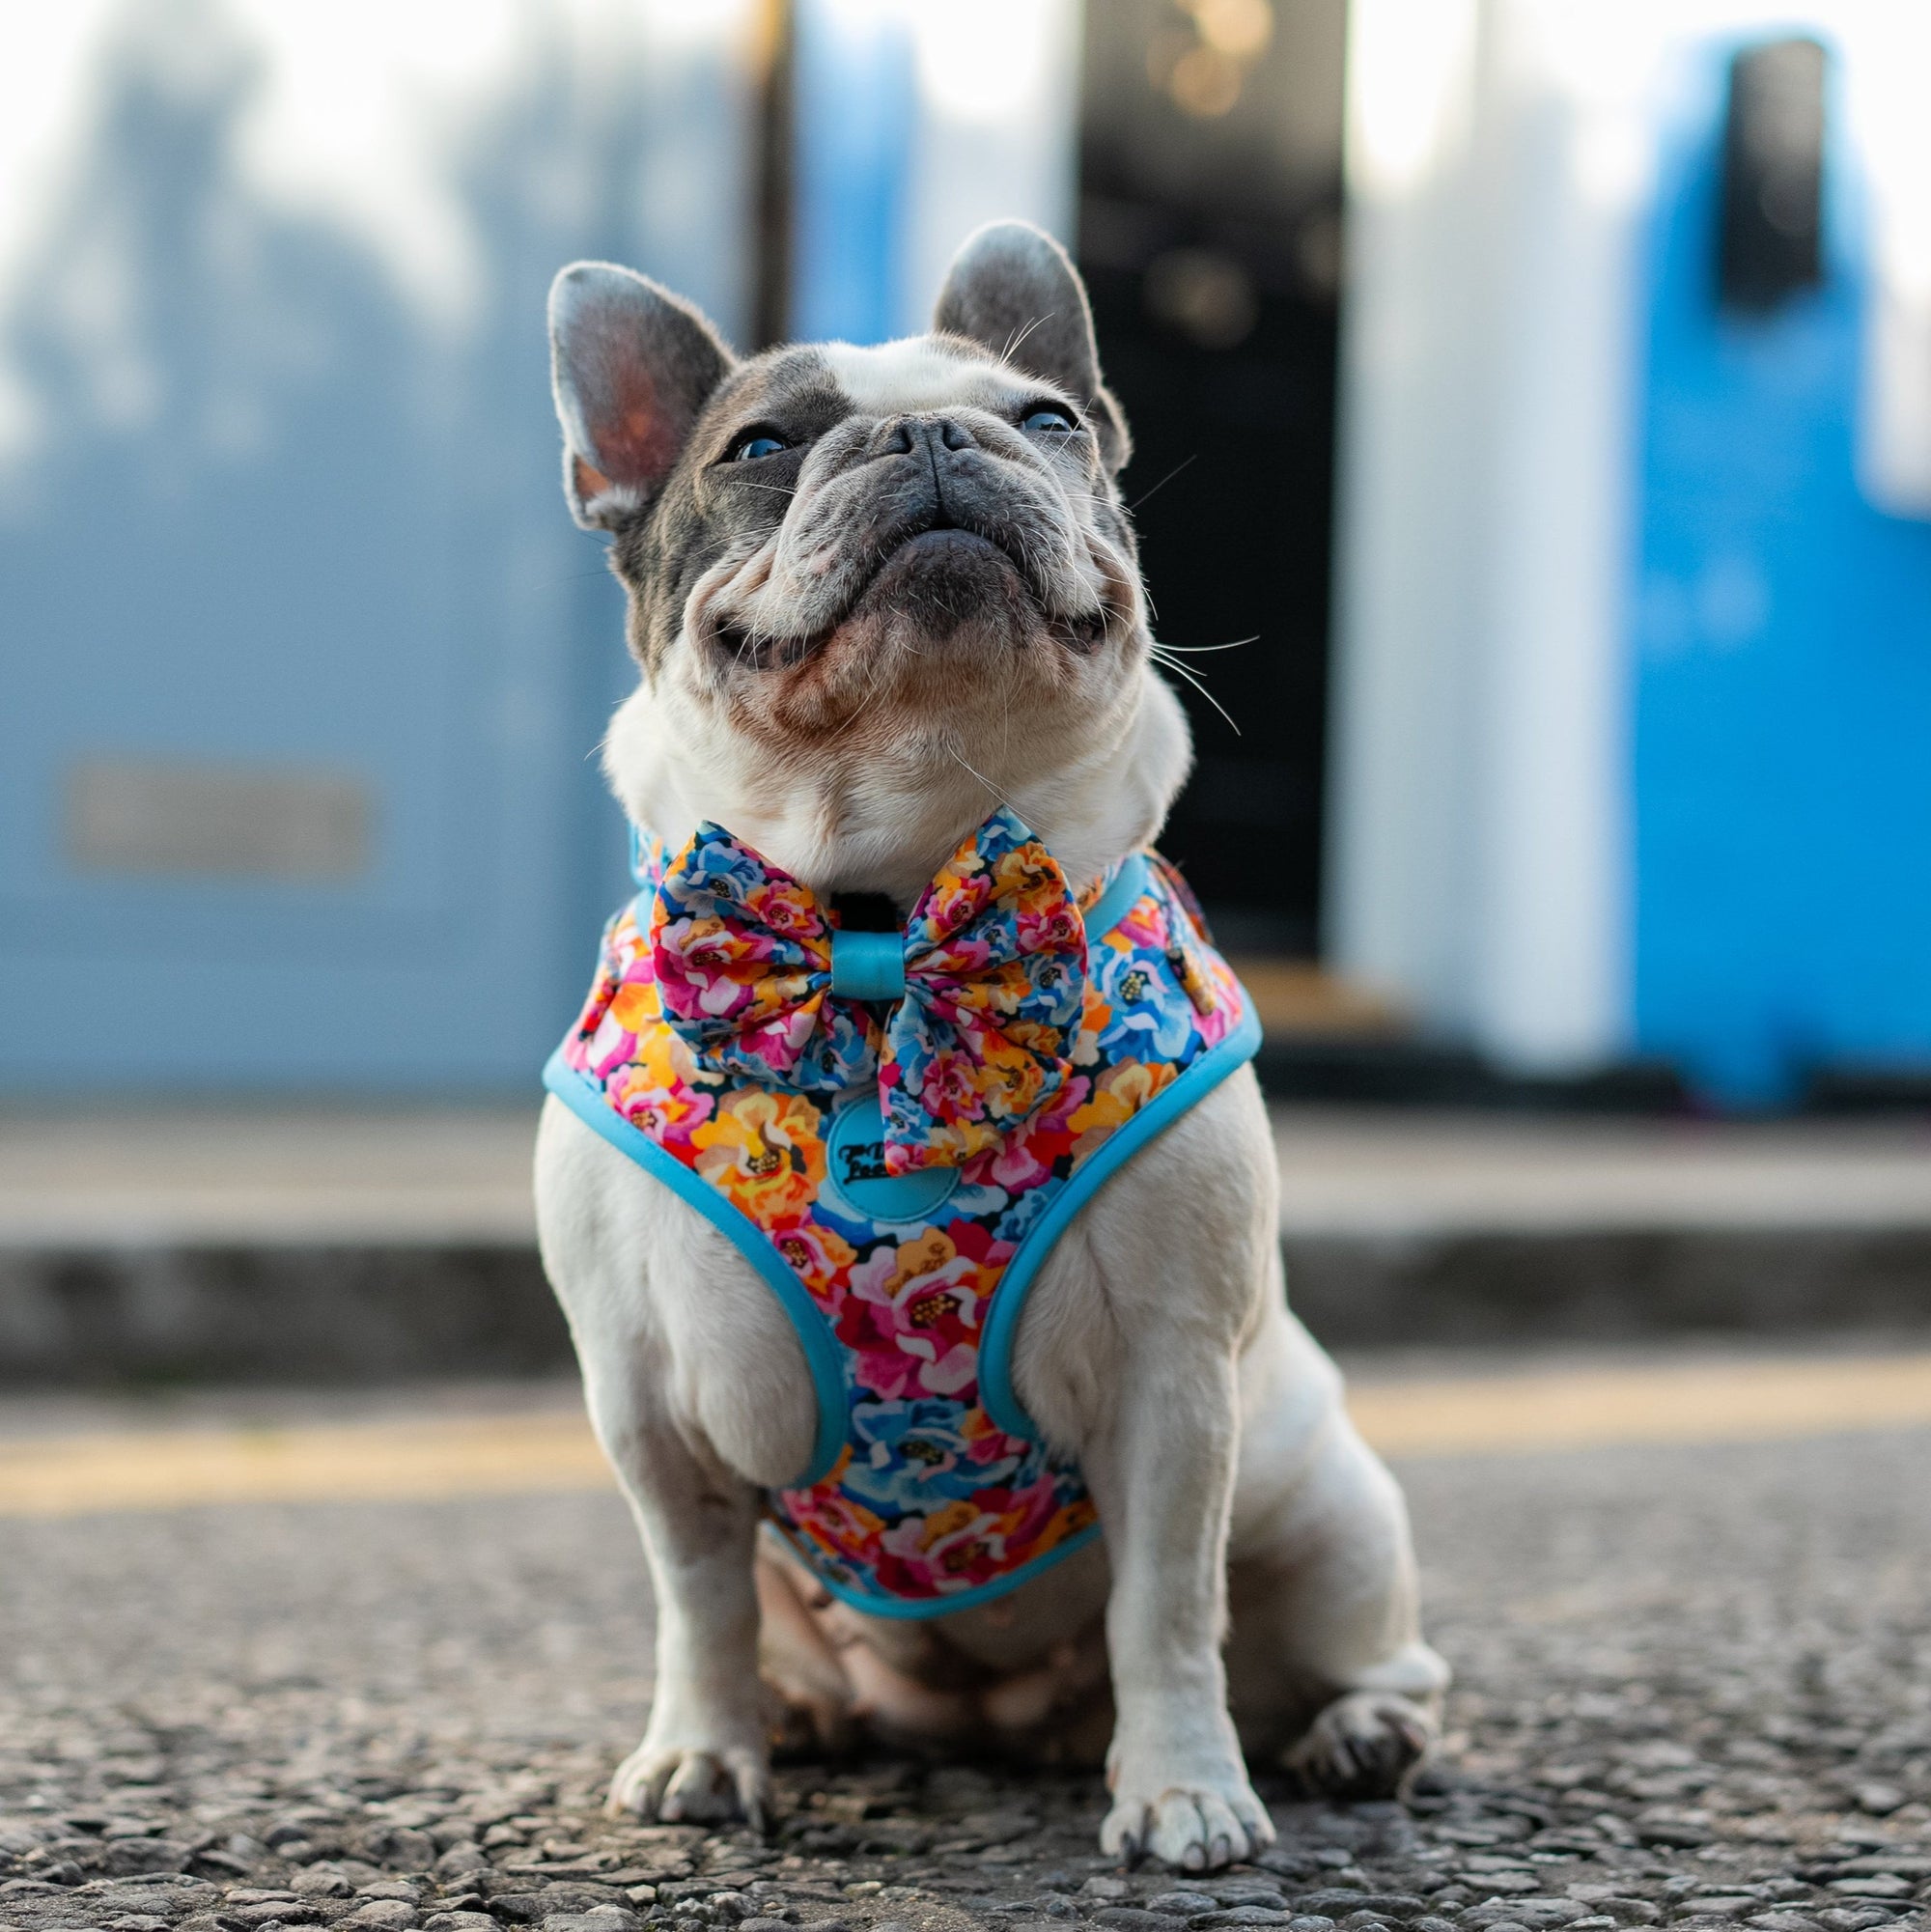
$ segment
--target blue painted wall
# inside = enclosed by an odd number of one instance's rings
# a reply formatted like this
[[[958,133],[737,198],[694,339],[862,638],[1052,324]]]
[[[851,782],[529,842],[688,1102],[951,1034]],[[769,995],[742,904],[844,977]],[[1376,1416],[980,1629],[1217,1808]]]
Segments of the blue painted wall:
[[[1718,169],[1728,46],[1712,47],[1678,76],[1663,127],[1658,202],[1646,266],[1647,336],[1639,434],[1637,594],[1635,600],[1635,1022],[1639,1049],[1674,1058],[1721,1100],[1751,1105],[1788,1098],[1807,1069],[1823,1062],[1931,1063],[1931,524],[1883,515],[1861,496],[1852,468],[1866,295],[1859,205],[1839,98],[1833,98],[1826,171],[1826,282],[1761,322],[1719,313],[1716,298]]]
[[[43,433],[24,454],[0,452],[0,1092],[126,1094],[152,1088],[526,1092],[587,987],[599,924],[626,889],[621,822],[593,763],[610,707],[631,683],[617,588],[563,506],[544,327],[544,294],[557,266],[578,254],[629,260],[689,292],[736,328],[743,277],[742,109],[718,72],[652,72],[634,50],[591,64],[536,14],[515,81],[469,103],[447,141],[448,182],[474,248],[474,289],[458,316],[434,316],[350,220],[254,191],[239,151],[248,111],[269,76],[215,1],[177,10],[157,37],[132,0],[104,46],[72,167],[29,259],[0,289],[0,355]],[[76,764],[99,759],[337,773],[361,782],[373,809],[368,867],[341,881],[106,874],[75,866],[61,816]]]

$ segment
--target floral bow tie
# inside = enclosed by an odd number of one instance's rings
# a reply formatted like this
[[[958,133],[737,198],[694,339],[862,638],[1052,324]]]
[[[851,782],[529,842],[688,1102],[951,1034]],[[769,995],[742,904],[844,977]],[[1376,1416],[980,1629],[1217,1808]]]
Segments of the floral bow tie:
[[[1070,1071],[1064,1052],[1084,1007],[1084,925],[1056,861],[1019,819],[1001,808],[967,839],[922,895],[902,934],[841,931],[811,890],[715,825],[705,823],[662,875],[652,918],[654,966],[666,1020],[708,1070],[773,1081],[808,1093],[835,1093],[877,1073],[884,1117],[884,1164],[891,1174],[957,1164],[1001,1142],[1060,1089]],[[890,1003],[882,1025],[867,1003]]]

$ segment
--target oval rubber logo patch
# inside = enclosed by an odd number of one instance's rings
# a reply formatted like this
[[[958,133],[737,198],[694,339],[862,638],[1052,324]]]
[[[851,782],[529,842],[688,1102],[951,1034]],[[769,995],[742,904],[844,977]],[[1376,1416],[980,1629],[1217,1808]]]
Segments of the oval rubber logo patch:
[[[930,1168],[900,1176],[888,1175],[884,1168],[882,1117],[876,1087],[841,1103],[834,1114],[826,1143],[827,1190],[841,1207],[862,1218],[884,1223],[915,1224],[926,1220],[956,1190],[960,1176],[957,1167]]]

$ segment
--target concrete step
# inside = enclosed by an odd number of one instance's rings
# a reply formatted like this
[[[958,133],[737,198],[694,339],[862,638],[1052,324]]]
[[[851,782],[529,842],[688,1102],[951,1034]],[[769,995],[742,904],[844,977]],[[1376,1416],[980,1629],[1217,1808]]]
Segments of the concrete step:
[[[534,1109],[223,1107],[0,1113],[0,1383],[223,1378],[282,1381],[542,1373],[568,1361],[568,1341],[536,1262],[528,1166]],[[1317,1333],[1341,1348],[1623,1340],[1676,1333],[1931,1330],[1931,1128],[1908,1122],[1733,1123],[1300,1107],[1274,1110],[1290,1297]]]

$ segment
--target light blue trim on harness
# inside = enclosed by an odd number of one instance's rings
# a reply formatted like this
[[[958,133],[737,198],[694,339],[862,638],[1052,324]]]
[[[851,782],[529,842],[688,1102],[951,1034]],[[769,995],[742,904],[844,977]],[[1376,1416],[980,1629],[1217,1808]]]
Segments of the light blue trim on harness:
[[[774,1292],[800,1338],[812,1377],[818,1411],[812,1457],[806,1472],[785,1487],[805,1488],[823,1479],[835,1465],[845,1443],[849,1422],[844,1352],[821,1311],[763,1230],[729,1200],[617,1112],[597,1085],[567,1063],[560,1046],[544,1067],[544,1084],[594,1131],[655,1176],[719,1228]],[[1149,882],[1149,862],[1137,852],[1129,856],[1117,877],[1084,918],[1089,941],[1105,937],[1142,896]],[[903,989],[902,935],[835,934],[833,975],[839,971],[838,940],[884,940],[898,957],[901,993]],[[641,840],[631,827],[631,865],[646,883]],[[638,894],[634,912],[647,931],[649,891]]]
[[[1010,1379],[1011,1351],[1031,1283],[1060,1234],[1100,1186],[1144,1144],[1253,1056],[1261,1043],[1262,1029],[1250,996],[1246,998],[1241,1025],[1188,1068],[1118,1130],[1069,1179],[1039,1223],[1026,1233],[996,1286],[979,1354],[979,1396],[987,1413],[1004,1431],[1029,1441],[1038,1440],[1038,1432],[1019,1403]]]
[[[935,1599],[906,1599],[883,1595],[871,1595],[854,1589],[824,1574],[804,1544],[791,1534],[785,1523],[773,1517],[771,1526],[805,1561],[813,1582],[846,1604],[869,1615],[888,1619],[927,1619],[969,1609],[1005,1595],[1088,1545],[1101,1535],[1103,1526],[1097,1521],[1014,1570],[981,1584]]]
[[[1089,944],[1109,935],[1150,887],[1150,862],[1143,852],[1135,851],[1127,857],[1114,881],[1082,917]]]
[[[809,1470],[787,1487],[807,1487],[823,1478],[836,1463],[846,1441],[849,1406],[842,1351],[836,1337],[792,1269],[763,1230],[724,1196],[617,1112],[598,1086],[567,1063],[561,1046],[547,1060],[543,1076],[545,1086],[591,1128],[696,1209],[728,1238],[775,1294],[798,1335],[812,1377],[819,1412]]]

